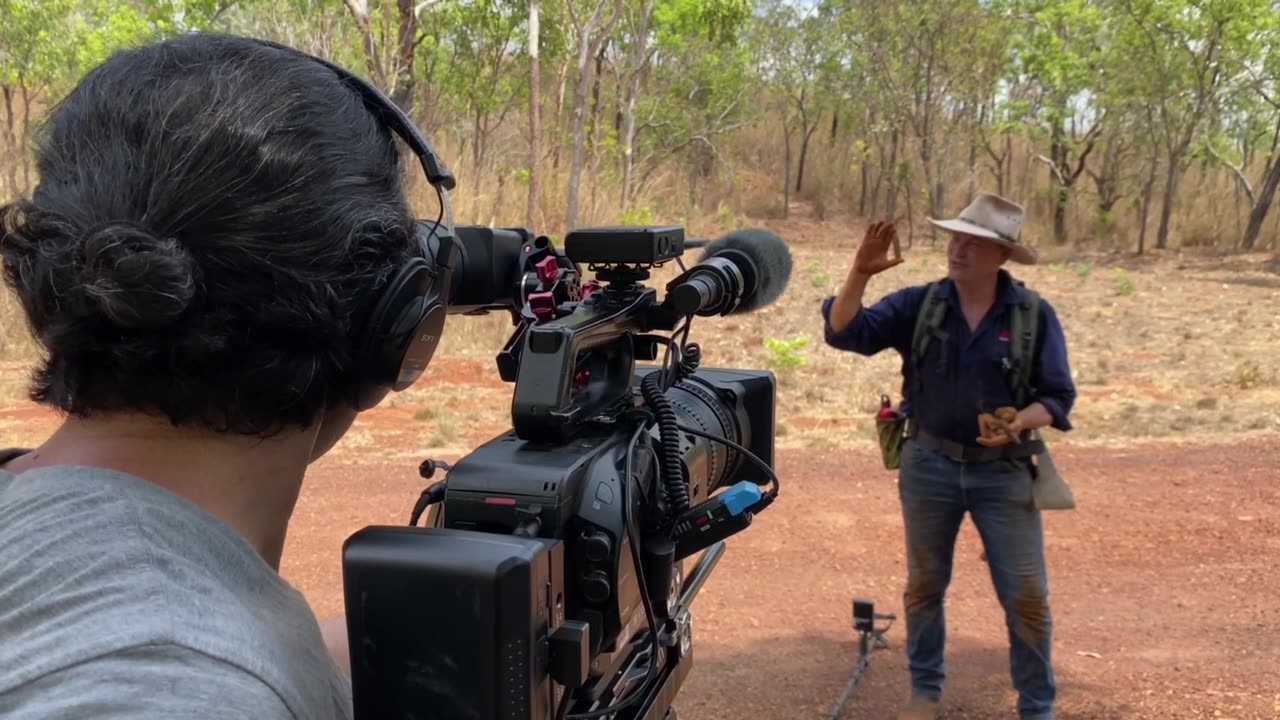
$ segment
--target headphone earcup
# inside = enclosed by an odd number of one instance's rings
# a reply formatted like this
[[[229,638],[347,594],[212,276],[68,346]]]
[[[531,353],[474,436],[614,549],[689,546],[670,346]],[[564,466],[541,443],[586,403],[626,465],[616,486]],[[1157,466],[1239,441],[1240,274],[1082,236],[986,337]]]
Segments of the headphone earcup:
[[[421,257],[414,257],[402,268],[387,286],[371,314],[358,352],[357,383],[353,404],[357,410],[364,411],[376,406],[390,392],[404,390],[422,375],[436,350],[446,317],[446,309],[439,299],[440,288],[429,263]]]

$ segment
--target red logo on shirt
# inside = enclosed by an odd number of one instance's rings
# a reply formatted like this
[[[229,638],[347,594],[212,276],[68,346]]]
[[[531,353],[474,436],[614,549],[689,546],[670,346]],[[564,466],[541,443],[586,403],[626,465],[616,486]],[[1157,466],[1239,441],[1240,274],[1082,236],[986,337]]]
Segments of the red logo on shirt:
[[[998,339],[1002,342],[1010,342],[1010,334],[1008,330],[1006,330],[1001,332]]]

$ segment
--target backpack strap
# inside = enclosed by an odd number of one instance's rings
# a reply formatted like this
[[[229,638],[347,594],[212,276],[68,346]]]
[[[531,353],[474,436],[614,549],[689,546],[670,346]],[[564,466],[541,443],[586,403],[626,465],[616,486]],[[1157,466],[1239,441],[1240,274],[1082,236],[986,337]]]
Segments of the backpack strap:
[[[945,299],[937,295],[938,282],[932,282],[927,285],[926,293],[916,317],[911,348],[910,366],[914,369],[915,381],[914,385],[917,391],[922,390],[921,368],[931,339],[935,337],[945,342],[948,334],[941,328],[945,318],[946,308]]]
[[[1037,292],[1019,283],[1021,298],[1013,307],[1010,320],[1011,360],[1008,376],[1010,388],[1017,407],[1022,408],[1028,404],[1034,389],[1031,385],[1031,376],[1035,365],[1034,358],[1038,330],[1040,297]]]
[[[1039,314],[1040,294],[1018,281],[1020,300],[1012,308],[1010,322],[1011,349],[1010,366],[1006,375],[1010,389],[1017,407],[1025,407],[1030,401],[1035,389],[1031,385],[1031,378],[1035,364],[1034,358],[1039,326]],[[937,295],[938,281],[928,283],[924,299],[916,318],[911,346],[910,365],[915,371],[915,380],[913,384],[918,392],[922,388],[921,369],[930,341],[936,337],[945,343],[949,336],[942,328],[947,308],[945,300]]]

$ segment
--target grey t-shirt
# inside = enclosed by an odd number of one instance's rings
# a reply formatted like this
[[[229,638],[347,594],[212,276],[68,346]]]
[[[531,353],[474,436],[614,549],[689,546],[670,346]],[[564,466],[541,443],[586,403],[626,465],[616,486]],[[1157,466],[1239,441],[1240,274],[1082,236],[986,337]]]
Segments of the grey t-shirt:
[[[327,653],[317,622],[304,597],[281,578],[241,536],[185,499],[133,476],[95,468],[51,466],[15,475],[0,469],[0,717],[39,720],[139,718],[176,719],[326,720],[352,718],[350,682]],[[0,453],[0,463],[13,455]]]

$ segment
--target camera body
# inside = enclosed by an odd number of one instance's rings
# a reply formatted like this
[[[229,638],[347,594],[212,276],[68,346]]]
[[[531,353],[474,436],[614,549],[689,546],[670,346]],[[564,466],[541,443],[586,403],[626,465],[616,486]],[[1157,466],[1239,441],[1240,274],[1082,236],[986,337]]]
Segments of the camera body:
[[[663,718],[690,668],[693,643],[690,604],[724,550],[724,539],[745,528],[777,495],[777,479],[773,472],[776,381],[769,371],[699,368],[699,348],[677,337],[692,319],[691,296],[728,307],[758,267],[741,272],[722,258],[711,258],[668,283],[666,302],[643,283],[651,268],[682,257],[685,247],[682,227],[591,228],[568,233],[563,254],[548,239],[525,230],[459,226],[451,315],[508,310],[517,328],[496,358],[500,377],[514,384],[511,427],[449,466],[431,460],[422,465],[425,478],[446,467],[447,477],[424,490],[407,526],[364,528],[344,545],[344,586],[357,718],[398,718],[550,720],[594,717]],[[596,272],[596,281],[582,282],[581,262]],[[700,553],[699,563],[686,575],[684,563]],[[429,509],[427,527],[417,526],[423,511]]]

